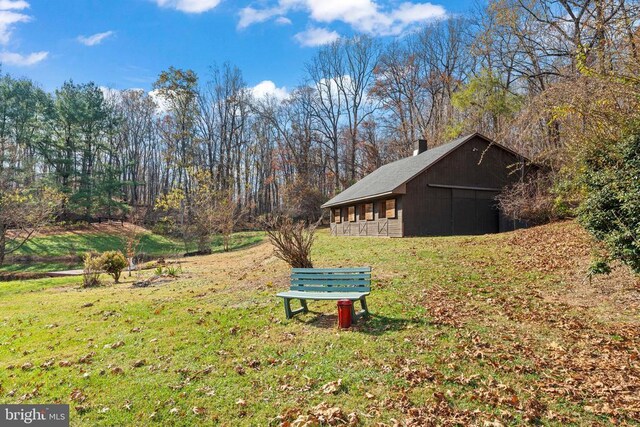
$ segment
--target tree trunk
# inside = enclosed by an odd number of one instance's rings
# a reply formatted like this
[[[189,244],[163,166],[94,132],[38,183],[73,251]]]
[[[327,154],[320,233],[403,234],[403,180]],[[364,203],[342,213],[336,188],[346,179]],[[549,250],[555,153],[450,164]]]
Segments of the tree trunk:
[[[6,251],[6,235],[8,230],[6,226],[2,225],[1,227],[0,225],[0,265],[1,267],[4,263]]]

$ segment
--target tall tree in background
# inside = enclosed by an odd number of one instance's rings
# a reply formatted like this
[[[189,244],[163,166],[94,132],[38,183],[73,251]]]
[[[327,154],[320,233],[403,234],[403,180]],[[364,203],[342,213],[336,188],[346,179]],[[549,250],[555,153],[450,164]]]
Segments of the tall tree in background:
[[[189,200],[190,188],[187,168],[194,163],[196,158],[194,141],[195,135],[195,125],[197,114],[197,89],[198,79],[196,74],[191,70],[182,70],[171,67],[166,71],[162,72],[153,86],[167,107],[167,113],[163,119],[162,128],[162,137],[164,141],[166,150],[164,160],[174,168],[175,174],[166,178],[164,191],[174,186],[181,189]]]
[[[343,98],[339,92],[336,80],[344,78],[342,66],[342,55],[339,44],[334,43],[320,49],[319,51],[306,66],[307,77],[309,81],[309,85],[314,89],[312,106],[314,129],[323,137],[318,140],[326,149],[331,159],[331,172],[333,176],[333,191],[339,191],[343,189],[340,170],[340,129],[345,107]]]

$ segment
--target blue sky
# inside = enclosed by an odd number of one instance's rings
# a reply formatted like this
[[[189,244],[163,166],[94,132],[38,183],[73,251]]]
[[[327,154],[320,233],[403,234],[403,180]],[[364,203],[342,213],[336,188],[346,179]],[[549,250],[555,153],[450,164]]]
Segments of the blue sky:
[[[0,60],[3,72],[31,78],[47,90],[53,90],[69,79],[79,82],[93,81],[100,85],[118,89],[141,88],[148,90],[159,73],[170,66],[194,69],[204,80],[209,66],[227,61],[240,67],[248,84],[252,86],[260,84],[267,90],[275,88],[292,88],[302,80],[304,64],[321,44],[355,33],[364,33],[383,38],[395,37],[447,15],[465,12],[472,0],[437,1],[407,0],[265,0],[244,1],[224,0],[0,0]]]

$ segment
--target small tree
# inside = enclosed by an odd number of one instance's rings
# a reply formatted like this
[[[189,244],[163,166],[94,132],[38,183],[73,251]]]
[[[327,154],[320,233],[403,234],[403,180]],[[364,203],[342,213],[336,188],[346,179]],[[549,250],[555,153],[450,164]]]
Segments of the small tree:
[[[189,174],[193,181],[193,188],[188,200],[181,190],[175,190],[157,200],[157,208],[166,212],[174,225],[178,226],[185,241],[189,239],[195,239],[200,253],[207,253],[211,252],[211,239],[217,233],[222,234],[224,250],[229,251],[231,236],[238,224],[244,218],[244,212],[233,196],[233,191],[216,189],[215,181],[208,171],[201,171]]]
[[[230,249],[231,238],[238,225],[244,219],[245,212],[238,204],[230,193],[226,194],[222,192],[223,196],[218,199],[218,203],[215,210],[214,219],[214,226],[216,231],[221,234],[223,241],[223,248],[225,252],[229,251]]]
[[[276,256],[289,264],[292,268],[313,268],[310,256],[316,228],[320,222],[308,226],[302,221],[296,222],[288,217],[274,219],[271,223],[265,224],[266,232],[271,242],[274,246]]]
[[[164,213],[163,221],[168,227],[170,233],[179,236],[182,240],[186,251],[188,251],[188,244],[191,239],[192,232],[189,220],[186,214],[187,210],[184,192],[180,189],[173,189],[166,194],[159,196],[155,203],[155,209]]]
[[[96,253],[89,252],[84,255],[83,260],[83,287],[96,287],[102,285],[99,277],[102,271],[102,266],[100,256]]]
[[[122,271],[127,267],[127,261],[124,255],[119,251],[107,251],[102,254],[99,259],[100,266],[103,271],[110,275],[114,278],[115,283],[119,283],[119,281]]]
[[[145,216],[143,211],[138,210],[133,212],[128,221],[132,224],[132,230],[128,233],[124,239],[124,248],[127,259],[128,267],[128,274],[131,278],[131,272],[134,264],[134,260],[137,252],[144,233],[139,231],[138,225],[142,223],[141,218]]]

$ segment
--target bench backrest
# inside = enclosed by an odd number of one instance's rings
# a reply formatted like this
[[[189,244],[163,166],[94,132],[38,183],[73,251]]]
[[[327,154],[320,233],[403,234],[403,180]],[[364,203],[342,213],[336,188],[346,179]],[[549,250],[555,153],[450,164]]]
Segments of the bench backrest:
[[[335,292],[370,292],[371,276],[371,267],[359,267],[355,268],[293,268],[291,275],[291,284],[290,289],[298,291]]]

